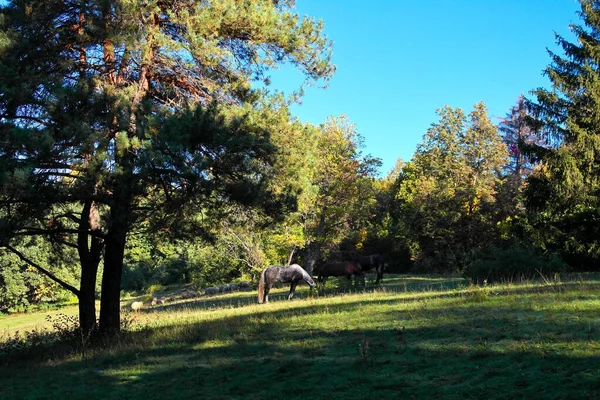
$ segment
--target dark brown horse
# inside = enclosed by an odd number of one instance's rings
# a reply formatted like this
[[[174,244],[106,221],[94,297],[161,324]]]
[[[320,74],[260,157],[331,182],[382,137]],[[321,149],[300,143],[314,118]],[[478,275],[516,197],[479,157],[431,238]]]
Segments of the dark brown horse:
[[[377,273],[377,278],[375,283],[378,284],[381,280],[383,275],[384,257],[378,253],[373,255],[359,257],[353,260],[354,263],[360,266],[361,270],[364,272],[375,269]]]
[[[356,263],[345,261],[347,262],[326,263],[317,265],[315,269],[315,273],[318,277],[318,280],[323,286],[329,276],[337,277],[346,276],[349,280],[353,276],[358,276],[363,277],[363,273],[360,267]]]

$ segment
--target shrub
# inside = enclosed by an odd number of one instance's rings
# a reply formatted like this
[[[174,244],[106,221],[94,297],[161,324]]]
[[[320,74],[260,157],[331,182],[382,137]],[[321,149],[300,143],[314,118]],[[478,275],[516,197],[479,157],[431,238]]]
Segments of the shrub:
[[[558,256],[551,254],[543,254],[537,250],[530,247],[525,247],[521,245],[513,245],[506,248],[500,248],[495,246],[491,246],[476,253],[474,259],[468,266],[464,272],[464,276],[474,282],[481,283],[485,282],[512,281],[522,279],[530,279],[542,275],[549,275],[566,271],[566,265]]]
[[[145,292],[148,294],[152,295],[156,293],[165,291],[166,287],[160,284],[151,284],[151,285],[147,287]]]

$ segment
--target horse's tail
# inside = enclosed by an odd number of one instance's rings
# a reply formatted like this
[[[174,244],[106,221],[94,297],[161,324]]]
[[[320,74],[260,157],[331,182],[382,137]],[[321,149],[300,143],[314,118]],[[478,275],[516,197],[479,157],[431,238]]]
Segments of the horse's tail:
[[[265,281],[266,269],[262,271],[259,282],[258,289],[258,303],[261,304],[264,302]]]

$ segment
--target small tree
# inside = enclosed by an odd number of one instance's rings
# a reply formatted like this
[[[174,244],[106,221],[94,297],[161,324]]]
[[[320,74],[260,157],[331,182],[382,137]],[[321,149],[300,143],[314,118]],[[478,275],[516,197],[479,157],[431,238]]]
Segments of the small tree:
[[[360,149],[362,145],[361,138],[346,117],[330,118],[321,126],[315,151],[311,187],[306,196],[301,198],[299,208],[305,238],[306,270],[311,274],[314,265],[321,255],[321,250],[324,245],[333,243],[350,230],[356,231],[362,222],[367,221],[370,210],[368,206],[375,204],[375,192],[373,186],[373,177],[381,160],[367,156],[362,156]]]

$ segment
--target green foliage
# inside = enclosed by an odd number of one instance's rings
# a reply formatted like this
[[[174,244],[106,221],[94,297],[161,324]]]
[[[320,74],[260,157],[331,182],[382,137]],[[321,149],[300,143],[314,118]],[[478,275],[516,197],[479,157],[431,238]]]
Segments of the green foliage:
[[[24,311],[29,304],[28,297],[28,293],[32,285],[31,280],[39,277],[24,273],[19,266],[19,264],[14,262],[10,257],[3,256],[0,259],[1,264],[0,269],[0,311],[4,312],[11,311]]]
[[[464,272],[464,276],[474,282],[480,283],[515,282],[537,278],[544,279],[566,271],[566,266],[560,258],[552,254],[543,254],[538,250],[531,247],[527,247],[520,245],[513,245],[502,248],[503,247],[490,246],[480,250],[474,255],[474,259]]]
[[[57,0],[12,1],[0,7],[0,129],[1,245],[8,246],[17,235],[53,236],[55,245],[78,248],[82,273],[80,289],[87,302],[87,324],[93,317],[92,293],[100,259],[104,253],[100,330],[118,332],[118,307],[123,265],[123,250],[128,234],[138,227],[159,232],[167,239],[213,235],[214,222],[228,211],[222,206],[234,203],[261,208],[269,215],[278,217],[291,198],[287,192],[273,193],[269,186],[274,148],[269,133],[278,127],[262,124],[261,100],[270,95],[251,86],[259,79],[268,84],[270,71],[282,64],[292,64],[311,82],[328,80],[336,69],[331,63],[331,43],[323,33],[323,23],[293,13],[292,2],[221,0],[207,2],[187,1],[127,1],[117,4],[97,0],[72,3]],[[165,281],[189,281],[188,262],[165,256],[164,268],[173,270]],[[131,278],[132,285],[141,285],[141,276]]]
[[[146,293],[149,294],[153,295],[153,294],[161,292],[165,290],[167,288],[163,285],[159,284],[151,284],[153,285],[149,285],[146,289]]]
[[[0,251],[0,312],[23,312],[34,306],[38,306],[44,303],[55,303],[68,301],[72,299],[72,293],[65,290],[47,277],[38,273],[33,267],[29,266],[13,254],[5,251]],[[53,272],[58,276],[69,281],[76,281],[77,273],[73,271],[73,265],[69,257],[62,257],[57,253],[52,253],[53,249],[48,243],[42,240],[31,240],[24,243],[20,249],[26,253],[33,260],[39,263],[53,265]]]
[[[494,208],[498,189],[500,185],[500,170],[507,160],[507,150],[495,126],[490,122],[484,103],[478,103],[467,117],[462,110],[445,107],[437,111],[441,119],[432,125],[423,138],[412,161],[402,166],[391,189],[389,231],[398,243],[396,254],[409,254],[414,269],[422,272],[459,271],[467,265],[473,251],[497,239],[496,223],[498,218]]]
[[[123,270],[122,286],[123,290],[132,291],[137,291],[141,290],[145,288],[147,284],[147,279],[146,274],[142,268],[132,268],[126,265]]]

